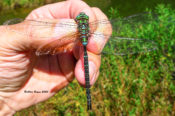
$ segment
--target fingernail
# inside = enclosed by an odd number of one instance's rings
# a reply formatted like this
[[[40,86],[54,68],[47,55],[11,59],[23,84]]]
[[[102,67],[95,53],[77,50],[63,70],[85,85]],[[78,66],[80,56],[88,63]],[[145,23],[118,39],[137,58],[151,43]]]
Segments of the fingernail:
[[[90,82],[91,84],[94,79],[95,81],[94,77],[95,79],[96,71],[96,65],[91,61],[89,62],[89,66],[90,78]]]

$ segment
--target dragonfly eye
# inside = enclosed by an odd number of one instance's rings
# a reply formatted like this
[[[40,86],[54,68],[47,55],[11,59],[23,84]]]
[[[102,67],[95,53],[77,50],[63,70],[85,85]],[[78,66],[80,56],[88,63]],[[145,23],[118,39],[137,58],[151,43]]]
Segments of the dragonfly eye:
[[[76,20],[80,20],[80,16],[78,15],[76,18]]]
[[[88,21],[89,17],[90,16],[85,15],[85,19],[87,19]]]

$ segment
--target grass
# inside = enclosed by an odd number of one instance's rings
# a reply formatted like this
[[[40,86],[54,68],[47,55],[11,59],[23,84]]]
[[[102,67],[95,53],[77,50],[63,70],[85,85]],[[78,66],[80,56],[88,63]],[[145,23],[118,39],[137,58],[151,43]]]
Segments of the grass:
[[[49,100],[26,109],[16,113],[15,116],[58,116],[62,115],[66,116],[77,115],[84,116],[88,115],[93,116],[98,115],[102,116],[119,115],[127,115],[132,116],[137,115],[141,115],[148,116],[146,115],[157,116],[166,116],[175,115],[175,37],[175,11],[168,6],[158,5],[154,11],[146,10],[147,11],[156,13],[153,17],[150,15],[146,18],[151,19],[145,21],[150,22],[143,24],[143,20],[138,21],[137,19],[132,23],[125,23],[121,22],[122,26],[121,30],[117,30],[113,33],[119,36],[124,36],[142,38],[149,38],[150,40],[154,40],[157,45],[157,50],[150,52],[131,55],[121,56],[106,55],[102,57],[102,64],[100,70],[100,74],[99,78],[96,83],[91,89],[92,93],[92,104],[93,110],[89,112],[86,111],[86,98],[85,91],[75,80],[67,87],[62,90]],[[117,17],[114,17],[116,13],[115,9],[111,9],[109,15],[112,19]],[[157,20],[151,20],[153,18]]]

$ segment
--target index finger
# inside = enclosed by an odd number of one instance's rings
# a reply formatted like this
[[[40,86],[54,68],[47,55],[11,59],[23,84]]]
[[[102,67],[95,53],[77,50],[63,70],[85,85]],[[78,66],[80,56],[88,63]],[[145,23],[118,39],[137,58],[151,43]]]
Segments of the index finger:
[[[89,6],[84,2],[80,0],[67,0],[69,1],[65,1],[52,4],[47,5],[34,10],[28,15],[27,19],[44,18],[55,19],[66,18],[73,19],[71,18],[75,19],[77,15],[81,12],[84,12],[91,18],[88,20],[93,21],[96,19],[96,18],[94,13],[90,7],[91,6]]]

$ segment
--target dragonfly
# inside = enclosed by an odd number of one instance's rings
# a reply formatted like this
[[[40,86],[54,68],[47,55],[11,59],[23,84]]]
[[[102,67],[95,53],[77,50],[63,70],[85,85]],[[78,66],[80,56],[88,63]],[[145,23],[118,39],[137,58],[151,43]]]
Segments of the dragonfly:
[[[97,43],[103,41],[107,42],[103,50],[102,53],[112,55],[125,55],[139,53],[144,53],[152,51],[157,49],[157,46],[155,42],[151,40],[138,38],[137,36],[133,37],[129,37],[130,32],[128,32],[128,35],[122,35],[123,31],[127,31],[126,27],[134,30],[131,32],[137,34],[137,28],[141,28],[143,25],[151,23],[153,19],[157,21],[157,18],[149,16],[149,13],[143,13],[135,15],[130,16],[125,18],[112,19],[110,20],[106,19],[98,20],[90,22],[88,16],[84,12],[80,12],[74,21],[66,20],[59,23],[55,20],[49,21],[51,20],[29,19],[12,19],[5,22],[4,25],[9,25],[5,28],[16,33],[23,36],[39,38],[40,39],[51,38],[51,42],[43,43],[43,45],[36,50],[36,55],[40,56],[41,55],[46,55],[50,54],[54,55],[59,53],[72,51],[75,46],[79,46],[83,47],[84,51],[84,70],[86,90],[87,102],[87,108],[88,110],[92,109],[91,102],[90,83],[89,76],[88,55],[87,50],[88,42],[94,39]],[[33,29],[37,28],[37,32],[28,31],[24,30],[26,26]],[[23,22],[16,28],[10,28],[17,24]],[[45,34],[40,33],[40,29],[45,29]],[[66,32],[68,34],[65,36],[60,36],[60,34],[65,35]],[[47,30],[55,30],[51,32]],[[119,34],[120,36],[116,36]],[[110,38],[109,40],[108,42],[108,38]]]

